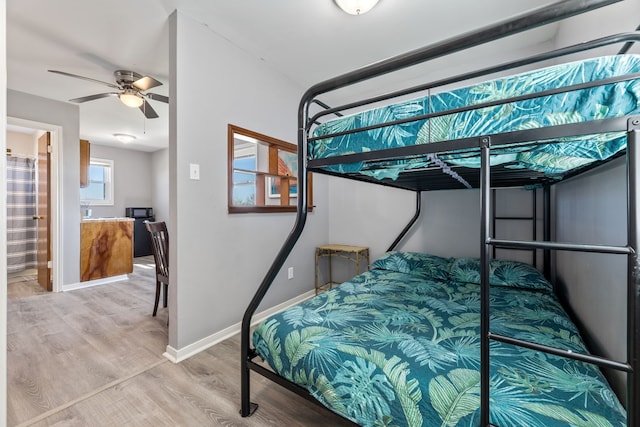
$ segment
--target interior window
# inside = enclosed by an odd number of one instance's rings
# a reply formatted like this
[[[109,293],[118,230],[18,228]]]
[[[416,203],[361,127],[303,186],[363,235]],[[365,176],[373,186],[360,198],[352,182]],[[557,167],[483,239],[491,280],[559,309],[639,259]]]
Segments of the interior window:
[[[82,205],[113,205],[113,168],[114,164],[113,160],[91,158],[88,175],[89,177],[89,182],[88,186],[80,189],[80,197]]]
[[[297,179],[298,170],[296,145],[229,124],[228,129],[229,172],[228,183],[228,213],[267,212],[296,212],[298,192]],[[311,174],[309,174],[308,183],[308,205],[312,207]]]

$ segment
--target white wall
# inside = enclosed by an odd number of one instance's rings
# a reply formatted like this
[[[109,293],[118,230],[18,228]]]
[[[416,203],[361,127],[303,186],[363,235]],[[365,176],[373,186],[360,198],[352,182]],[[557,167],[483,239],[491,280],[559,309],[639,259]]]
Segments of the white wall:
[[[7,414],[6,404],[7,398],[7,384],[5,372],[7,368],[6,359],[7,337],[7,278],[4,273],[0,277],[0,374],[0,394],[0,414]],[[7,87],[6,80],[6,0],[0,0],[0,119],[0,152],[5,152],[6,148],[6,140],[4,135],[6,134],[7,99],[6,94]],[[0,271],[6,271],[6,208],[0,211]],[[0,163],[0,200],[6,200],[6,158],[2,155],[3,159]],[[6,426],[6,416],[0,416],[0,427]]]
[[[6,134],[7,139],[6,140],[7,144],[6,148],[11,150],[11,154],[14,155],[28,156],[35,157],[37,154],[35,133],[27,133],[7,131]]]
[[[56,255],[60,257],[62,272],[62,281],[59,285],[78,283],[80,274],[79,269],[80,252],[79,247],[80,236],[79,171],[79,107],[66,102],[61,102],[12,90],[7,90],[7,116],[14,118],[21,119],[58,126],[62,128],[58,150],[58,166],[60,186],[59,190],[61,219],[61,229],[59,230],[61,253]]]
[[[170,144],[169,153],[171,264],[169,347],[178,350],[227,327],[239,323],[250,300],[293,225],[296,214],[227,214],[227,127],[230,123],[287,141],[296,142],[297,106],[303,91],[262,61],[237,48],[206,26],[179,11],[171,15],[170,58]],[[284,266],[294,266],[295,274],[294,280],[286,280],[286,274],[279,274],[260,311],[313,289],[314,271],[314,246],[327,240],[327,219],[328,212],[326,178],[314,179],[314,196],[317,207],[309,216],[302,238]],[[189,163],[199,163],[201,179],[197,181],[189,179]]]
[[[114,206],[92,206],[92,217],[125,217],[125,207],[153,207],[153,192],[152,157],[151,153],[95,144],[90,145],[90,157],[113,160],[114,196]]]
[[[157,150],[151,154],[151,164],[152,188],[151,193],[152,197],[152,201],[151,205],[154,209],[154,214],[157,221],[166,221],[168,224],[169,218],[169,149]]]

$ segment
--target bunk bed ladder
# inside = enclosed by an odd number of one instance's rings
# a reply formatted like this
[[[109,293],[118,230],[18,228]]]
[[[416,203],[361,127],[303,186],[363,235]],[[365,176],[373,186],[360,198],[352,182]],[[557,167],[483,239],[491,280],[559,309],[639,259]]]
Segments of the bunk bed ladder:
[[[538,240],[537,219],[537,189],[528,190],[531,192],[531,214],[528,216],[521,215],[509,216],[510,215],[502,216],[498,215],[498,211],[497,200],[498,190],[494,188],[492,191],[492,196],[491,201],[492,207],[491,211],[492,219],[492,234],[497,237],[498,233],[498,224],[503,221],[531,223],[531,240]],[[532,259],[531,264],[535,267],[537,267],[537,249],[527,248],[519,249],[523,251],[531,252]],[[494,245],[492,248],[492,258],[496,260],[497,253],[497,249]]]
[[[638,206],[637,192],[640,184],[640,151],[637,147],[640,129],[640,115],[629,119],[627,123],[627,244],[623,246],[615,246],[553,242],[549,241],[548,227],[545,223],[544,241],[529,241],[499,240],[490,236],[491,220],[492,192],[490,188],[490,137],[480,137],[481,157],[480,185],[481,191],[481,301],[480,318],[481,346],[480,416],[481,426],[493,426],[490,422],[490,344],[492,340],[581,361],[602,367],[627,372],[627,426],[632,427],[640,427],[640,376],[637,371],[640,367],[640,264],[637,251],[640,246],[640,210]],[[557,250],[626,255],[628,260],[627,277],[627,361],[623,362],[595,355],[578,353],[490,332],[489,266],[491,247],[510,249],[543,249],[547,260],[549,250]],[[545,207],[545,220],[548,214],[549,191],[546,187],[544,191]]]

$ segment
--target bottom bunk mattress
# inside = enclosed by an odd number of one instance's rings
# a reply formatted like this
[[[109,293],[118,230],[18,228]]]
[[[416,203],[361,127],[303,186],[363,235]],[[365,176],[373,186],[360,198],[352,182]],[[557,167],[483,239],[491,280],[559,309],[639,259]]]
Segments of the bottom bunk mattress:
[[[423,254],[390,252],[372,264],[372,269],[335,288],[269,318],[260,324],[253,334],[253,343],[259,356],[278,374],[306,389],[327,408],[363,426],[479,426],[480,418],[479,260],[466,258],[448,259]],[[596,366],[493,341],[490,346],[491,354],[490,421],[502,427],[511,426],[626,426],[625,410]],[[495,333],[583,353],[587,350],[576,328],[560,305],[549,284],[534,268],[525,264],[493,260],[491,264],[491,330]]]

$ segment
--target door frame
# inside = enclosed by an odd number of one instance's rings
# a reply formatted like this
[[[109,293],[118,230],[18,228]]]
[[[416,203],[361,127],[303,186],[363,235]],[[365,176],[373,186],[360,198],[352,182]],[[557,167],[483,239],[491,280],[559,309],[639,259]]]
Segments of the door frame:
[[[63,275],[61,259],[62,249],[61,245],[62,219],[60,213],[60,200],[62,200],[62,191],[60,167],[62,163],[60,145],[63,140],[63,130],[61,126],[29,120],[11,117],[7,117],[7,125],[14,125],[51,133],[51,166],[50,173],[51,195],[51,240],[50,244],[52,253],[51,255],[52,271],[52,292],[61,292]]]

